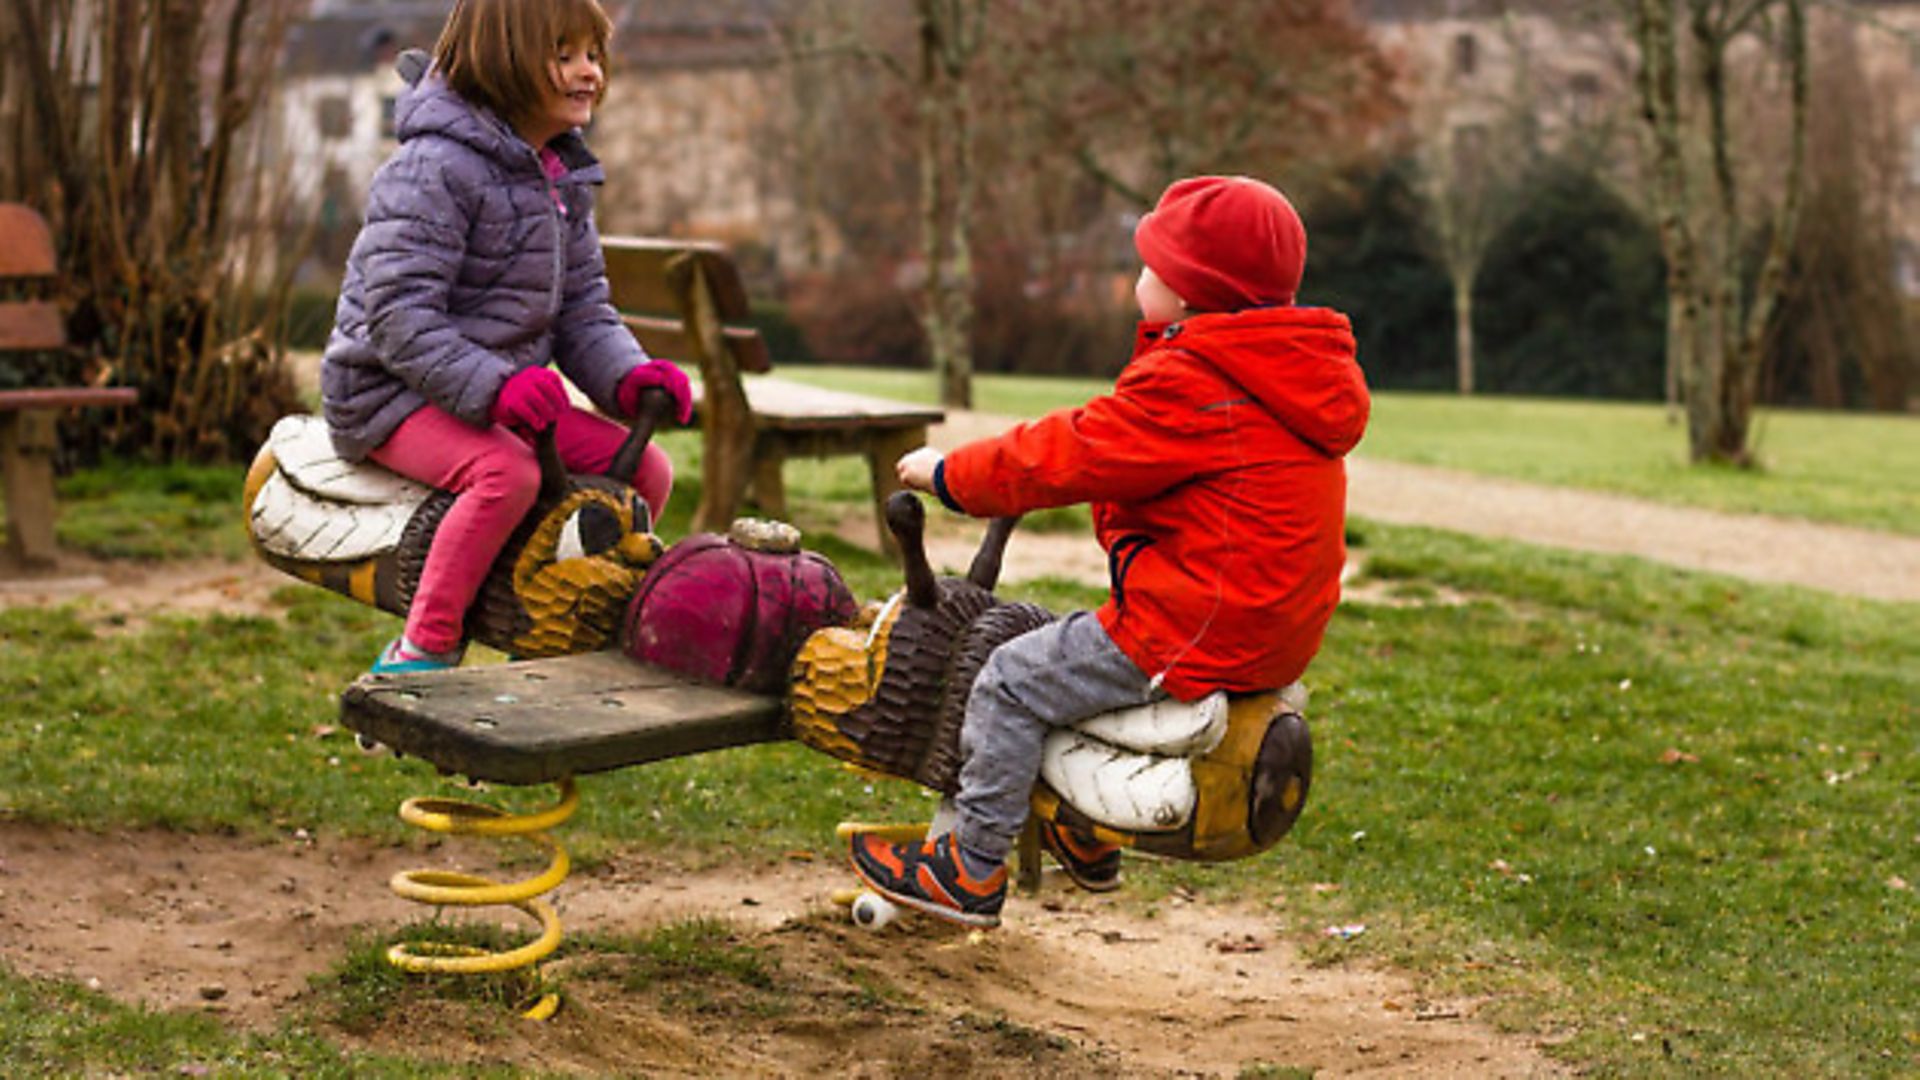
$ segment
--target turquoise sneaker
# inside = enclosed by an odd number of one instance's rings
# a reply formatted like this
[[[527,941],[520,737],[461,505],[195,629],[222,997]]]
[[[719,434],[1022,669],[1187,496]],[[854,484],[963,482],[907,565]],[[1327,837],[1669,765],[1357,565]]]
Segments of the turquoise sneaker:
[[[464,656],[464,645],[450,652],[438,653],[419,648],[402,635],[391,642],[384,648],[370,669],[373,674],[398,674],[445,670],[459,666]]]

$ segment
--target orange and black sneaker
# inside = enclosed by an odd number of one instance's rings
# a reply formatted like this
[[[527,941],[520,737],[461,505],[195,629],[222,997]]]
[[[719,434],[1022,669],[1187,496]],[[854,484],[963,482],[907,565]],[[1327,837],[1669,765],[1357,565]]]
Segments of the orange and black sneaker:
[[[954,845],[951,832],[937,838],[915,843],[891,844],[872,834],[855,835],[851,842],[851,859],[854,869],[869,886],[893,902],[955,922],[978,927],[998,927],[1007,887],[1007,872],[1004,864],[982,879],[969,876]]]
[[[1118,845],[1103,843],[1077,830],[1066,828],[1046,819],[1039,822],[1039,835],[1042,845],[1057,862],[1075,884],[1090,892],[1109,892],[1119,888],[1121,849]]]

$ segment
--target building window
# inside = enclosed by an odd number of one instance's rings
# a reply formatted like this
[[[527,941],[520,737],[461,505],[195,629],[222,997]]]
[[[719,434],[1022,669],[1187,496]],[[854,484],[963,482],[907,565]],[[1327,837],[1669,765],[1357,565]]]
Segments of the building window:
[[[316,121],[321,137],[332,140],[345,138],[352,133],[352,114],[350,104],[345,97],[333,95],[319,99],[316,106]]]
[[[395,117],[397,98],[392,95],[384,95],[381,100],[381,122],[380,131],[382,138],[390,139],[396,137]]]
[[[1599,77],[1589,72],[1581,72],[1573,75],[1570,81],[1571,100],[1570,105],[1571,118],[1577,123],[1593,123],[1598,117],[1601,86]]]
[[[1478,63],[1478,43],[1474,34],[1467,32],[1456,36],[1453,43],[1453,65],[1455,74],[1461,76],[1469,76],[1475,73]]]

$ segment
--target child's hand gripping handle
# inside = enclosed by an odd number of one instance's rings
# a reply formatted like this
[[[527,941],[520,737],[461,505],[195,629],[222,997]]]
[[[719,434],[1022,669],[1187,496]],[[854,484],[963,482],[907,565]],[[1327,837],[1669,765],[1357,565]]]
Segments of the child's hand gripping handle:
[[[672,415],[683,426],[690,422],[693,408],[690,380],[683,370],[670,361],[659,358],[650,358],[623,377],[616,390],[617,405],[630,417],[637,417],[642,410],[642,402],[654,389],[663,392],[670,397],[673,406]]]
[[[518,433],[532,435],[542,474],[541,495],[544,500],[554,500],[564,495],[567,487],[567,474],[555,442],[555,424],[570,406],[564,384],[558,375],[546,367],[529,367],[516,372],[505,381],[498,393],[491,411],[493,421]]]

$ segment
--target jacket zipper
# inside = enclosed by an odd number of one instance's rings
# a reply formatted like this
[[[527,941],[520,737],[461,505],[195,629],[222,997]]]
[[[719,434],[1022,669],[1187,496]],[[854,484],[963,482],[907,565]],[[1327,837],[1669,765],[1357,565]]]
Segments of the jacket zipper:
[[[563,297],[564,251],[566,245],[564,218],[559,205],[557,188],[540,158],[538,150],[533,150],[535,168],[542,179],[548,216],[553,228],[554,249],[553,266],[549,303],[549,320],[556,319],[560,312]]]
[[[1125,579],[1133,562],[1140,553],[1156,542],[1152,536],[1137,533],[1126,535],[1117,540],[1108,552],[1110,585],[1117,608],[1125,608]]]

